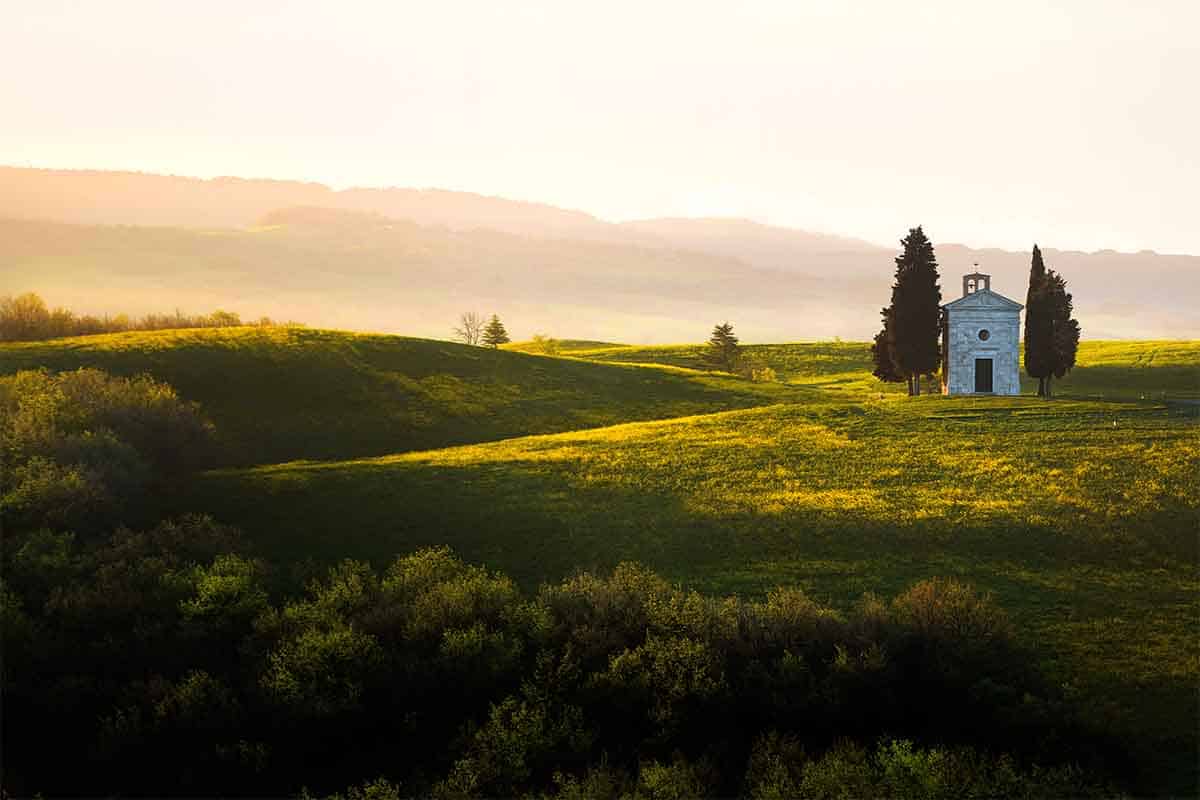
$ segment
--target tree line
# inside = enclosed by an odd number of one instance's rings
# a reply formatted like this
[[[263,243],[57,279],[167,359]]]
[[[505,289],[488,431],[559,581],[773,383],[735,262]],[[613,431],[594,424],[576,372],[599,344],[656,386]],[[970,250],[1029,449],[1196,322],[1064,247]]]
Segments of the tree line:
[[[922,377],[934,377],[944,359],[942,335],[945,322],[937,263],[933,245],[918,225],[901,242],[902,253],[895,258],[895,273],[890,304],[881,310],[882,327],[874,338],[871,348],[874,376],[885,382],[906,383],[909,395],[920,395]],[[1067,292],[1065,279],[1055,271],[1046,269],[1039,246],[1034,244],[1025,312],[1024,358],[1026,373],[1039,380],[1039,396],[1051,397],[1050,382],[1053,377],[1061,378],[1074,366],[1080,334],[1079,324],[1071,315],[1073,311],[1072,295]]]
[[[0,481],[0,634],[2,641],[4,790],[17,795],[343,796],[383,800],[405,796],[562,798],[868,796],[1106,796],[1127,767],[1125,745],[1088,724],[992,599],[955,580],[927,579],[888,599],[868,594],[846,611],[824,606],[795,587],[782,586],[759,598],[709,597],[670,583],[637,563],[573,575],[526,593],[509,576],[463,561],[445,547],[415,551],[380,566],[346,559],[325,569],[273,562],[237,531],[203,515],[122,523],[149,513],[145,498],[191,478],[214,431],[201,410],[159,381],[81,370],[58,374],[35,370],[0,378]]]
[[[485,346],[496,348],[511,341],[506,329],[497,315],[493,313],[489,320],[477,312],[472,311],[462,313],[458,324],[453,330],[455,338],[465,344],[473,346]]]
[[[233,327],[245,325],[272,326],[279,324],[299,326],[297,322],[278,323],[265,315],[254,321],[244,322],[238,313],[218,309],[210,314],[192,315],[176,311],[170,314],[152,313],[136,318],[125,314],[99,316],[75,313],[63,307],[50,308],[37,293],[26,293],[21,295],[0,297],[0,340],[15,341],[29,341],[119,332],[176,329]]]

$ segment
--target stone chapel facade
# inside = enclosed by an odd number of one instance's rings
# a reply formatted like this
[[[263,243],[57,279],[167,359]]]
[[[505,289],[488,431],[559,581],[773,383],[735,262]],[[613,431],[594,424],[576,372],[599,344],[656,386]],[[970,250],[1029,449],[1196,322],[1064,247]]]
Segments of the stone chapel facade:
[[[990,290],[990,276],[977,272],[963,276],[963,297],[943,306],[943,377],[942,394],[979,394],[1020,395],[1020,369],[1019,354],[1021,305]]]

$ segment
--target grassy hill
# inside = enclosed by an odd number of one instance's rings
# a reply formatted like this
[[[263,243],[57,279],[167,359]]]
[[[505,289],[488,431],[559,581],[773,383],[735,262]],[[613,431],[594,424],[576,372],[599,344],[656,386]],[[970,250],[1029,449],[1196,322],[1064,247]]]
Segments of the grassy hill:
[[[631,558],[696,589],[753,596],[777,584],[798,584],[819,599],[844,608],[867,590],[891,596],[922,577],[952,574],[991,592],[1011,612],[1054,674],[1077,689],[1096,718],[1139,741],[1149,789],[1185,792],[1195,785],[1196,680],[1200,677],[1200,579],[1196,535],[1200,519],[1200,392],[1200,342],[1085,342],[1078,367],[1051,403],[1032,398],[906,398],[870,379],[865,344],[839,342],[748,347],[787,383],[759,384],[697,371],[699,347],[630,347],[601,342],[569,341],[559,359],[407,338],[272,328],[136,333],[0,347],[0,368],[97,366],[121,375],[148,371],[202,403],[219,426],[227,464],[259,466],[213,470],[164,502],[163,513],[201,509],[244,529],[260,552],[282,562],[323,564],[353,556],[382,564],[424,545],[448,544],[466,559],[506,571],[530,588],[583,568],[602,569]]]
[[[894,393],[901,388],[897,385],[884,385],[872,377],[868,343],[833,341],[829,342],[805,342],[743,346],[744,355],[752,362],[770,367],[776,371],[779,380],[793,384],[854,391],[861,393]],[[662,364],[697,370],[707,370],[704,358],[706,346],[698,344],[649,346],[609,345],[585,342],[562,350],[564,354],[599,362],[614,363]]]
[[[1080,344],[1076,368],[1065,377],[1054,382],[1055,395],[1090,398],[1163,400],[1200,398],[1200,346],[1194,341],[1166,340],[1158,341],[1084,341]],[[872,377],[868,343],[834,341],[826,342],[750,345],[743,348],[748,357],[775,369],[781,381],[831,389],[895,392],[898,387],[882,385]],[[704,345],[637,346],[567,341],[562,348],[562,354],[609,363],[661,364],[704,370]],[[1037,382],[1022,372],[1022,393],[1035,393]],[[528,342],[509,346],[520,351],[532,347]]]
[[[245,527],[270,556],[331,560],[348,556],[384,563],[421,545],[449,544],[466,558],[502,569],[531,587],[583,568],[602,568],[632,558],[694,588],[754,596],[777,584],[797,584],[820,599],[844,607],[866,591],[889,595],[924,577],[952,574],[991,592],[1011,612],[1056,675],[1078,687],[1099,719],[1146,745],[1151,785],[1188,786],[1193,776],[1200,648],[1194,629],[1200,606],[1195,533],[1200,514],[1195,475],[1200,474],[1200,425],[1195,406],[1060,400],[1048,405],[1031,398],[975,400],[932,397],[917,401],[785,405],[339,463],[281,465],[208,474],[188,502]]]
[[[495,565],[530,586],[584,568],[602,569],[631,558],[700,590],[754,595],[780,583],[797,583],[822,600],[844,607],[867,590],[889,595],[929,575],[958,575],[993,593],[1014,615],[1053,672],[1080,690],[1098,718],[1146,744],[1147,787],[1193,786],[1200,643],[1193,634],[1200,614],[1200,579],[1195,532],[1200,521],[1200,420],[1196,404],[1169,400],[1195,396],[1200,369],[1200,343],[1113,343],[1085,343],[1077,372],[1051,404],[1032,398],[903,398],[871,381],[862,343],[823,343],[749,348],[810,401],[337,463],[279,465],[210,473],[188,501],[245,527],[272,556],[302,555],[320,562],[350,555],[381,563],[421,545],[447,543],[472,561]],[[698,347],[640,348],[581,342],[568,345],[563,363],[586,359],[664,363],[683,370],[697,365]]]
[[[295,328],[228,328],[115,334],[29,343],[0,343],[0,373],[42,367],[58,371],[93,366],[121,376],[147,372],[173,385],[185,398],[199,402],[218,427],[222,464],[259,464],[301,459],[348,458],[438,447],[755,406],[804,397],[802,388],[752,383],[727,377],[694,373],[670,367],[590,363],[469,347],[448,342]]]

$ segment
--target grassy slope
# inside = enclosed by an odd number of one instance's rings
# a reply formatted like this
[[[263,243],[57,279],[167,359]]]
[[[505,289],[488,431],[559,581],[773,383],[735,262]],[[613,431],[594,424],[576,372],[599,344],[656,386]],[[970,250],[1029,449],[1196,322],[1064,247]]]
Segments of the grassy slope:
[[[1159,341],[1085,341],[1080,344],[1076,368],[1060,381],[1054,381],[1054,392],[1062,395],[1103,399],[1200,399],[1200,345],[1192,341]],[[840,388],[864,391],[897,391],[895,386],[883,387],[870,376],[868,344],[849,342],[802,343],[746,346],[747,356],[775,368],[781,380],[832,389]],[[699,369],[704,369],[703,345],[646,346],[604,345],[597,343],[595,347],[571,348],[570,355],[603,362],[656,363]],[[1037,383],[1022,372],[1022,392],[1033,393]]]
[[[466,557],[507,571],[527,584],[632,558],[700,589],[757,593],[778,583],[798,583],[823,599],[846,605],[865,590],[892,593],[921,577],[952,573],[991,590],[1042,646],[1051,667],[1080,688],[1096,715],[1140,732],[1161,759],[1157,787],[1194,787],[1200,602],[1195,535],[1200,518],[1200,421],[1194,404],[1027,398],[903,398],[881,389],[868,375],[864,344],[765,345],[751,351],[797,386],[763,386],[687,371],[696,348],[572,347],[569,358],[547,359],[418,340],[299,330],[239,330],[106,337],[0,348],[0,367],[97,365],[118,372],[149,370],[205,404],[230,439],[251,443],[243,462],[438,449],[327,463],[289,463],[208,473],[170,508],[207,510],[246,529],[263,551],[286,559],[328,561],[348,556],[384,561],[424,544],[448,543]],[[1080,367],[1060,392],[1125,397],[1195,397],[1200,375],[1200,343],[1085,343]],[[591,430],[451,447],[444,446],[588,426]],[[651,367],[594,363],[589,358],[676,364]],[[656,417],[678,419],[598,427],[610,423]]]
[[[1200,609],[1195,531],[1200,520],[1200,422],[1195,405],[1062,399],[1048,405],[1033,398],[880,398],[866,373],[860,344],[758,347],[758,353],[788,380],[832,389],[826,403],[793,404],[332,464],[290,464],[210,474],[190,502],[247,526],[268,552],[326,560],[349,555],[382,562],[421,544],[449,543],[466,557],[503,569],[530,585],[581,568],[603,568],[632,557],[680,581],[706,590],[757,593],[779,583],[798,583],[827,601],[846,605],[864,591],[890,593],[929,575],[959,575],[993,592],[1042,647],[1052,668],[1081,689],[1097,716],[1139,733],[1160,760],[1148,787],[1189,787],[1194,779],[1196,680],[1200,672],[1200,642],[1195,635]],[[1183,393],[1200,377],[1200,343],[1087,343],[1081,361],[1091,373],[1084,394]],[[636,358],[686,364],[677,348],[638,348]]]
[[[273,555],[307,555],[323,561],[349,555],[384,562],[421,544],[448,543],[466,557],[503,569],[530,585],[584,567],[604,567],[633,558],[694,587],[755,594],[779,583],[797,583],[824,599],[845,605],[866,590],[890,594],[929,575],[959,575],[993,592],[1042,646],[1053,668],[1081,687],[1099,715],[1148,734],[1166,756],[1163,767],[1183,782],[1194,745],[1195,683],[1200,663],[1195,542],[1200,429],[1193,409],[1158,405],[1059,401],[1048,409],[1032,399],[987,401],[930,399],[869,405],[788,405],[334,464],[290,464],[209,475],[192,502],[246,526]]]
[[[0,343],[0,373],[38,366],[58,370],[89,366],[120,374],[147,372],[172,384],[187,399],[198,401],[215,422],[222,439],[222,464],[258,464],[300,459],[349,458],[436,447],[748,407],[798,398],[804,390],[778,385],[758,385],[715,375],[702,375],[663,366],[640,367],[537,357],[428,340],[292,328],[238,328],[117,334],[31,343]]]

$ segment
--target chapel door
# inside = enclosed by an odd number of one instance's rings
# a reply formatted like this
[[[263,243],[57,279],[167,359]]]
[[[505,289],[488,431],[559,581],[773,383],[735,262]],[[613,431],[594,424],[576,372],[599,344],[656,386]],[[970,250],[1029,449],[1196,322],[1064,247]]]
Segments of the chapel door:
[[[993,393],[993,359],[989,358],[977,358],[975,361],[975,393]]]

